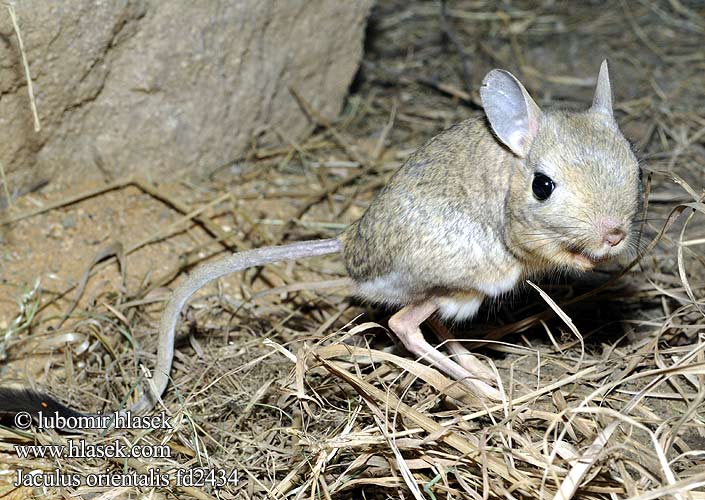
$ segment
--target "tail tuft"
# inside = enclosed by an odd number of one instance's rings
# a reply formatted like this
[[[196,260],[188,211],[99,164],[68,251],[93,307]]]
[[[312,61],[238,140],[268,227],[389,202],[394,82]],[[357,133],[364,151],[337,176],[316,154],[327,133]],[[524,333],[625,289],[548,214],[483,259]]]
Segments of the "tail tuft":
[[[29,389],[24,389],[6,388],[0,387],[0,414],[16,414],[20,412],[26,412],[36,416],[40,411],[46,414],[50,414],[55,413],[63,417],[80,417],[86,415],[67,407],[48,395]]]

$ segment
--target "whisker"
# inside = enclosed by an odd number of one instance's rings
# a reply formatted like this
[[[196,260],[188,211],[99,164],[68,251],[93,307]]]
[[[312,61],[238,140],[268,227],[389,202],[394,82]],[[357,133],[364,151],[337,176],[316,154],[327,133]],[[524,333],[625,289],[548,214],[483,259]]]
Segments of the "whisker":
[[[535,238],[526,240],[523,242],[524,244],[540,242],[545,241],[545,242],[549,242],[559,240],[559,238],[553,237],[548,237],[544,238]],[[519,245],[515,246],[518,247]]]
[[[582,223],[584,224],[588,222],[583,219],[576,217],[564,214],[556,214],[555,217],[562,217],[567,219],[571,219]]]

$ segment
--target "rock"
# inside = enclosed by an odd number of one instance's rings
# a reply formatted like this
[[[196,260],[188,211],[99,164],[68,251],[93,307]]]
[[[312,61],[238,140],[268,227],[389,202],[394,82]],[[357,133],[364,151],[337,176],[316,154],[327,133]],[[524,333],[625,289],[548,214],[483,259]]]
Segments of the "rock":
[[[24,0],[15,5],[31,71],[42,130],[35,134],[20,52],[6,7],[0,9],[0,132],[0,156],[10,177],[11,189],[37,179],[118,178],[130,172],[140,172],[157,179],[204,174],[242,158],[259,132],[281,130],[286,137],[297,138],[310,124],[288,89],[293,88],[330,119],[338,113],[361,58],[366,19],[373,0],[342,2],[338,0],[258,0],[186,2],[161,2],[157,0],[63,1]]]
[[[69,214],[62,218],[61,225],[63,229],[72,229],[77,226],[76,225],[76,219],[74,215],[73,214]]]

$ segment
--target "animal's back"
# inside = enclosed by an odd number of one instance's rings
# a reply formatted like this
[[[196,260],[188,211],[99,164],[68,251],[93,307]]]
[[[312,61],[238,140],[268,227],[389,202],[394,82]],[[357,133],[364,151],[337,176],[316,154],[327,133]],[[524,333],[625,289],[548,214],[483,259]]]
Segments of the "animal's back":
[[[497,280],[509,275],[513,285],[517,278],[517,264],[503,243],[504,205],[514,159],[495,139],[483,119],[470,119],[456,125],[436,136],[414,153],[394,175],[361,218],[350,226],[343,235],[345,261],[349,274],[359,285],[358,294],[370,300],[391,304],[407,304],[434,294],[441,296],[475,290],[481,295],[495,295],[505,290],[496,290]]]

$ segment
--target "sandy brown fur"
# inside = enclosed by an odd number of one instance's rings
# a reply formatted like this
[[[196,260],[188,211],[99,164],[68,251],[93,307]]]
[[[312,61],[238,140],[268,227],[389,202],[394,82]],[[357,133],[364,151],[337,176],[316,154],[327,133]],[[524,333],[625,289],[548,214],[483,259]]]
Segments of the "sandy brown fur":
[[[591,110],[579,112],[553,111],[542,114],[519,83],[529,110],[538,114],[532,128],[526,135],[526,151],[512,151],[492,129],[492,125],[487,119],[471,119],[455,125],[426,143],[409,158],[372,203],[362,217],[342,234],[346,267],[351,277],[358,282],[357,294],[370,301],[398,305],[420,302],[430,297],[477,297],[502,295],[522,278],[548,271],[576,269],[584,270],[584,264],[576,261],[575,252],[597,259],[633,253],[635,246],[636,219],[641,209],[642,190],[637,160],[611,114],[611,93],[604,64],[604,74]],[[600,219],[612,216],[620,221],[628,234],[619,249],[606,252],[601,248]],[[531,183],[536,172],[545,173],[555,181],[556,188],[549,200],[539,201],[532,195]]]
[[[372,203],[362,217],[348,228],[342,237],[344,241],[344,257],[349,274],[356,281],[363,282],[395,272],[404,277],[398,300],[381,296],[369,298],[373,300],[398,304],[417,300],[430,292],[438,294],[469,289],[468,285],[480,275],[502,275],[518,263],[505,247],[505,201],[503,195],[518,161],[493,136],[483,119],[471,119],[455,125],[427,143],[411,156]],[[488,165],[482,158],[492,158],[493,165]]]

